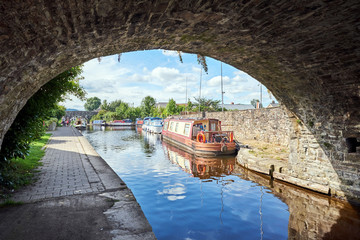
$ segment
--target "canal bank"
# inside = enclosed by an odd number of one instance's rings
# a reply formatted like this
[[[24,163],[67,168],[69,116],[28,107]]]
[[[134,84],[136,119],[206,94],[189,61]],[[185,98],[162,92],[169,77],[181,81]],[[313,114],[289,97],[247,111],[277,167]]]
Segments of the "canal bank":
[[[241,140],[242,146],[239,150],[236,158],[238,164],[247,169],[270,176],[271,178],[280,180],[301,187],[324,194],[329,195],[330,191],[330,187],[326,186],[302,179],[296,178],[289,174],[288,163],[288,158],[289,154],[285,147],[275,144],[265,143],[265,142],[254,140]]]
[[[12,200],[22,202],[21,205],[5,207],[0,209],[1,220],[0,225],[0,239],[126,239],[156,239],[151,227],[131,191],[119,177],[97,153],[85,138],[75,129],[71,127],[61,127],[54,132],[46,148],[46,153],[42,160],[42,165],[36,175],[38,179],[35,183],[16,192],[12,196]]]

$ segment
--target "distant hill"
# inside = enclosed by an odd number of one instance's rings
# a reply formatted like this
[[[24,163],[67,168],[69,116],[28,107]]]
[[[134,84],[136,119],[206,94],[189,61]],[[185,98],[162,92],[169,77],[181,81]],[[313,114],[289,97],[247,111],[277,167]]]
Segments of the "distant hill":
[[[80,110],[74,109],[66,109],[66,111],[78,111]]]

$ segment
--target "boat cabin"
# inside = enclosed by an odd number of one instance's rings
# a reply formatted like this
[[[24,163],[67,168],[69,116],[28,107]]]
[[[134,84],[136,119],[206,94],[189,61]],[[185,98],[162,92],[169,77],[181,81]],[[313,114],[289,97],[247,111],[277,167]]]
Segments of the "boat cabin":
[[[221,121],[214,119],[200,119],[196,120],[188,119],[165,119],[163,130],[181,135],[195,141],[200,140],[197,139],[200,132],[204,133],[205,142],[220,142],[224,136],[221,135],[227,135],[227,132],[222,132],[221,127]]]

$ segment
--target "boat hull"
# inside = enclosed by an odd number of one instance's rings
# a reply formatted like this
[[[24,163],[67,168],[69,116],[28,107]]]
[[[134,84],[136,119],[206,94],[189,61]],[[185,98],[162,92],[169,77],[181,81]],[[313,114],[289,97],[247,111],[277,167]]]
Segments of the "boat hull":
[[[185,138],[179,136],[175,136],[175,134],[167,134],[163,133],[163,140],[180,148],[197,156],[210,157],[225,155],[231,155],[236,153],[236,146],[234,142],[226,143],[226,148],[227,149],[222,151],[223,145],[224,144],[218,143],[205,143],[197,142],[193,140]]]

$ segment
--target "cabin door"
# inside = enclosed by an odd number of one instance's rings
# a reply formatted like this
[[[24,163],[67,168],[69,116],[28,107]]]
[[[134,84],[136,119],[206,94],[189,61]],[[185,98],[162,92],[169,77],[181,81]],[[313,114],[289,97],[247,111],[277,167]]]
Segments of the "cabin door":
[[[218,121],[214,121],[210,120],[209,123],[209,131],[219,131],[217,130],[218,128]]]

